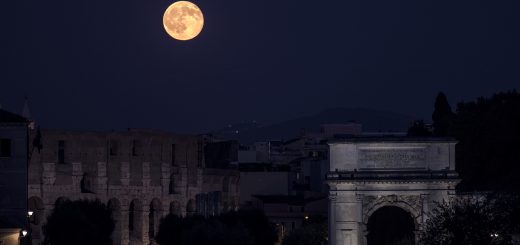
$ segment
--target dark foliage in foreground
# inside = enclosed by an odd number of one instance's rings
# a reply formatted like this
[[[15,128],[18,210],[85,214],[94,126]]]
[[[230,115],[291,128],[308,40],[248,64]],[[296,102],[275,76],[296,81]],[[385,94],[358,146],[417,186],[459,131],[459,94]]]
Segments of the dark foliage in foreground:
[[[502,244],[511,244],[511,234],[518,234],[520,230],[520,194],[509,195],[496,195],[485,197],[462,197],[455,199],[450,203],[441,203],[433,210],[420,235],[420,244],[429,245],[448,245],[471,244],[475,245]]]
[[[454,137],[458,142],[456,149],[456,169],[463,181],[457,186],[457,190],[468,191],[520,191],[520,152],[517,145],[520,138],[520,93],[514,91],[498,93],[489,98],[480,97],[475,101],[464,102],[458,103],[455,114],[452,112],[446,97],[443,93],[439,93],[435,101],[434,111],[432,115],[433,123],[433,136],[442,137]],[[427,136],[431,134],[422,121],[416,121],[409,129],[409,136]]]
[[[518,148],[518,140],[520,136],[520,94],[515,91],[510,92],[494,94],[491,98],[478,98],[475,102],[459,103],[457,107],[457,113],[451,128],[451,135],[459,141],[457,145],[457,170],[460,174],[462,181],[458,188],[462,190],[487,190],[520,191],[520,152]]]
[[[328,227],[327,218],[320,216],[312,216],[308,218],[310,219],[304,221],[301,227],[293,231],[287,236],[283,239],[283,245],[323,245],[327,244],[328,236]]]
[[[98,200],[94,201],[84,200],[76,201],[65,201],[57,205],[52,213],[48,218],[46,223],[43,228],[45,239],[44,244],[49,245],[68,245],[72,244],[79,245],[90,245],[94,244],[101,245],[112,245],[111,235],[114,229],[114,222],[112,218],[110,209]]]
[[[218,216],[206,218],[199,216],[193,216],[181,217],[171,214],[162,219],[156,239],[157,242],[162,245],[266,245],[272,245],[277,239],[275,228],[268,220],[266,216],[260,210],[242,210],[235,212],[229,212]]]

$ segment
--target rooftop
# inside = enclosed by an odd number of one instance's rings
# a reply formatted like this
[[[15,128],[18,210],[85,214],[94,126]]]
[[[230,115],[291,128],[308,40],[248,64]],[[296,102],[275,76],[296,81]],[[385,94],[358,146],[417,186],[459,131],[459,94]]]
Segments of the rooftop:
[[[0,123],[28,123],[28,120],[25,118],[21,116],[11,112],[1,109],[0,110]]]

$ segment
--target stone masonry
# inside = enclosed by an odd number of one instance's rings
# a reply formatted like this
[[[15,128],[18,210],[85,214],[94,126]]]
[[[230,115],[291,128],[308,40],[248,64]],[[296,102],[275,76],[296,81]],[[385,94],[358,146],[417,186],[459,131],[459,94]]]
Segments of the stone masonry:
[[[458,175],[455,170],[455,141],[451,139],[394,137],[381,138],[373,137],[358,137],[329,143],[330,147],[330,168],[327,178],[329,188],[329,241],[331,245],[366,245],[371,231],[368,228],[371,216],[379,210],[385,207],[396,207],[405,211],[413,219],[415,240],[417,242],[417,235],[435,203],[449,200],[455,193],[455,187],[459,180]]]
[[[113,244],[154,244],[154,237],[158,230],[160,218],[170,213],[181,215],[190,215],[202,211],[197,209],[201,202],[199,197],[208,195],[218,197],[210,199],[214,203],[204,203],[204,207],[211,207],[211,214],[238,208],[238,171],[226,169],[208,169],[204,167],[204,139],[198,136],[180,135],[149,130],[130,130],[122,132],[95,132],[52,130],[42,130],[40,134],[35,130],[31,133],[30,142],[40,142],[42,147],[33,146],[29,147],[30,154],[28,196],[29,209],[35,212],[31,220],[31,233],[33,244],[40,244],[43,240],[42,226],[56,204],[63,200],[98,199],[108,205],[112,210],[116,225],[113,235]]]

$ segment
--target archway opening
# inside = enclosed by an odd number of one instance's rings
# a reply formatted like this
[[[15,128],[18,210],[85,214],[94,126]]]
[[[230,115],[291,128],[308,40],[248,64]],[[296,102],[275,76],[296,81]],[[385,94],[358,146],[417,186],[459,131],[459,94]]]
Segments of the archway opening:
[[[153,199],[151,203],[150,202],[149,217],[149,238],[151,243],[154,243],[158,230],[161,216],[162,216],[162,204],[159,199]]]
[[[195,215],[197,213],[197,209],[195,201],[196,200],[190,199],[187,204],[186,207],[186,214],[189,215]]]
[[[135,199],[130,202],[130,203],[128,211],[128,229],[130,244],[140,244],[142,240],[142,210],[142,204],[139,199]]]
[[[415,245],[415,223],[413,218],[410,213],[401,208],[393,206],[385,206],[375,211],[369,218],[367,226],[368,233],[367,238],[367,245]]]
[[[172,201],[170,204],[170,210],[169,208],[170,214],[171,214],[175,215],[180,216],[182,215],[181,208],[179,203],[175,201]]]

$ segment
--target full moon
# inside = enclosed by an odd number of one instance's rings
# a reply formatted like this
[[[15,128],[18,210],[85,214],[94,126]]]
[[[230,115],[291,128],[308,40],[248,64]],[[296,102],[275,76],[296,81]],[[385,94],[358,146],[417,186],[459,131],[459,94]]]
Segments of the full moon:
[[[194,4],[190,2],[186,1],[177,1],[168,7],[165,12],[163,18],[163,24],[166,31],[170,36],[178,40],[189,40],[195,38],[201,32],[203,27],[204,21],[203,15],[200,9]]]

